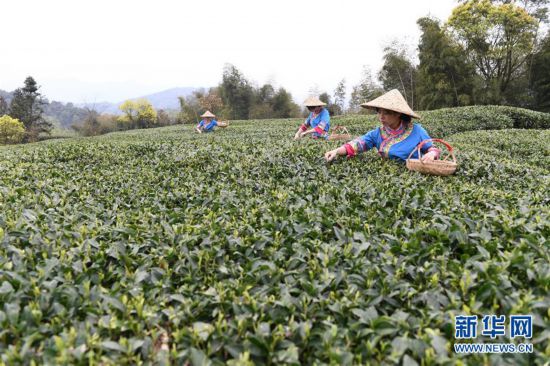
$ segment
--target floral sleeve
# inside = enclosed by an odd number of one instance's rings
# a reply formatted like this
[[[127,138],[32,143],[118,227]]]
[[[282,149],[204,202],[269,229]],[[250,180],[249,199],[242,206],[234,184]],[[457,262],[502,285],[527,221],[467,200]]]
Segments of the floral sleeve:
[[[300,130],[302,131],[306,131],[310,125],[310,117],[308,116],[305,120],[303,124],[300,126]]]
[[[362,136],[359,137],[343,145],[346,150],[347,156],[350,157],[357,155],[357,154],[368,150],[376,146],[376,141],[375,136],[377,129],[375,129]]]
[[[323,134],[325,131],[326,125],[327,127],[327,122],[325,121],[320,121],[315,128],[315,131],[320,134]]]

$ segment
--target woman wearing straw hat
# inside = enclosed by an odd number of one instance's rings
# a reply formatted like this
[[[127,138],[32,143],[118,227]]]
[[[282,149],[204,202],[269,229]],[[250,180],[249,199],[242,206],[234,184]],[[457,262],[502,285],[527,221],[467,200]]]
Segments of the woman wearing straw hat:
[[[219,122],[215,119],[215,115],[209,111],[207,111],[202,115],[199,117],[203,118],[196,127],[196,130],[198,133],[209,132],[213,131],[216,126],[224,128],[228,126],[228,122]]]
[[[362,107],[375,110],[382,125],[381,127],[371,130],[366,134],[351,141],[338,148],[325,153],[325,159],[330,162],[338,156],[346,156],[351,157],[375,147],[380,155],[384,158],[394,159],[404,161],[420,142],[430,138],[427,132],[418,124],[412,123],[412,118],[421,119],[409,106],[399,91],[395,89],[369,102],[362,104]],[[439,157],[440,150],[433,147],[431,141],[422,146],[422,161],[433,160]],[[411,157],[418,159],[418,151]]]
[[[310,112],[304,123],[300,127],[293,138],[298,139],[310,134],[314,139],[321,138],[328,139],[328,132],[330,128],[330,118],[328,110],[323,106],[327,105],[321,101],[316,97],[308,97],[304,103]]]

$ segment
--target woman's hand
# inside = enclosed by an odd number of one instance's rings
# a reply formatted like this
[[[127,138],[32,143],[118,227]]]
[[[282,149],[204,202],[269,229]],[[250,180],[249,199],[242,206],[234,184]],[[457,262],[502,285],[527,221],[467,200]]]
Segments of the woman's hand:
[[[437,154],[435,151],[431,151],[427,153],[422,157],[422,161],[432,161],[436,158]]]
[[[329,151],[325,153],[325,158],[327,162],[331,162],[333,160],[339,155],[338,153],[338,149],[334,149],[334,150]]]
[[[294,138],[296,140],[300,139],[302,136],[301,130],[298,130],[295,135]]]

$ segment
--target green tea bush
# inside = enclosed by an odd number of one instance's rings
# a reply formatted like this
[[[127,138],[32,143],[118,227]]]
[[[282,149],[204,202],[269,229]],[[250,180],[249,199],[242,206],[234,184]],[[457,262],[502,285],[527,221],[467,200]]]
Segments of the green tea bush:
[[[354,159],[325,164],[322,154],[340,143],[292,139],[299,120],[233,122],[228,129],[209,134],[194,134],[190,125],[115,133],[93,138],[50,141],[22,146],[0,148],[0,362],[6,364],[214,364],[394,364],[543,365],[548,360],[549,224],[550,130],[472,131],[446,136],[457,150],[460,166],[456,175],[444,179],[407,171],[403,164],[381,160],[373,151]],[[453,353],[453,318],[460,314],[533,314],[534,354],[495,355],[460,355]],[[357,135],[376,123],[374,119],[350,119],[344,120]]]
[[[520,108],[504,106],[467,106],[469,107],[452,108],[448,108],[431,111],[427,111],[422,113],[423,118],[422,123],[435,132],[439,132],[446,135],[461,132],[476,130],[489,130],[513,128],[532,129],[550,129],[550,114]]]
[[[508,129],[514,127],[514,120],[508,114],[503,112],[499,107],[491,106],[485,106],[481,107],[473,106],[468,107],[454,108],[448,108],[431,111],[426,111],[421,114],[422,118],[421,123],[433,136],[446,136],[461,132],[480,130],[491,130]]]
[[[420,112],[422,119],[416,122],[421,124],[429,132],[432,137],[445,137],[456,133],[480,130],[497,130],[514,128],[527,129],[550,129],[550,113],[538,112],[520,108],[504,106],[466,106],[468,107],[450,108]],[[335,118],[333,124],[339,124],[355,126],[362,126],[362,131],[358,134],[365,133],[367,129],[380,125],[379,124],[375,115],[355,115]]]
[[[550,129],[550,114],[521,108],[502,106],[498,107],[499,112],[501,111],[512,118],[514,121],[514,128],[529,129]]]

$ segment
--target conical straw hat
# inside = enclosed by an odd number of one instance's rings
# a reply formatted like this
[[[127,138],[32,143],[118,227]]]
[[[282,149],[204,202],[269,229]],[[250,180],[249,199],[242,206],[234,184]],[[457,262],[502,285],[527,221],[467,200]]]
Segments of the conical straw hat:
[[[418,115],[411,109],[402,95],[397,89],[394,89],[371,101],[361,104],[362,107],[370,109],[381,108],[405,114],[414,118],[420,119],[421,117]]]
[[[307,107],[325,106],[326,104],[316,97],[312,96],[310,97],[309,97],[304,101],[304,105]]]
[[[204,114],[199,117],[203,118],[214,118],[215,116],[214,114],[207,110]]]

